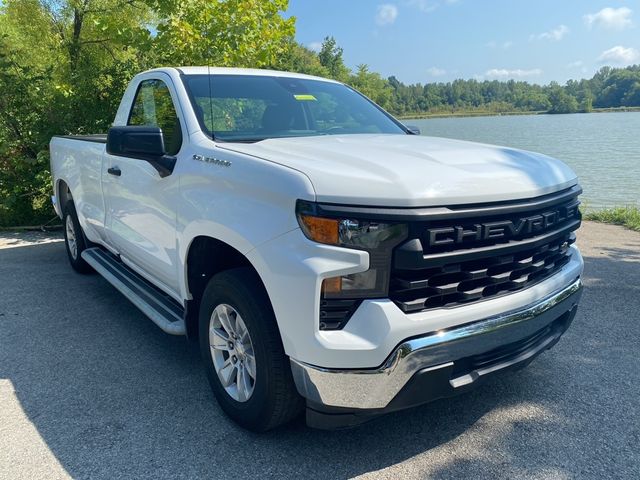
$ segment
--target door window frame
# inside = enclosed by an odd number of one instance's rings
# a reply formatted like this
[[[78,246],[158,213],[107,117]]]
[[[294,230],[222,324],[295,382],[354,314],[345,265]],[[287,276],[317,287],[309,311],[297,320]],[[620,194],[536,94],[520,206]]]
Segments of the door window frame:
[[[130,126],[130,121],[136,101],[144,83],[150,81],[160,81],[167,87],[174,110],[178,120],[181,131],[181,142],[180,147],[176,153],[173,156],[177,157],[181,152],[187,142],[188,134],[186,127],[186,124],[183,117],[181,105],[176,100],[176,96],[177,96],[170,78],[167,80],[160,78],[157,76],[150,76],[148,77],[140,78],[136,86],[134,95],[133,95],[127,116],[125,125]]]

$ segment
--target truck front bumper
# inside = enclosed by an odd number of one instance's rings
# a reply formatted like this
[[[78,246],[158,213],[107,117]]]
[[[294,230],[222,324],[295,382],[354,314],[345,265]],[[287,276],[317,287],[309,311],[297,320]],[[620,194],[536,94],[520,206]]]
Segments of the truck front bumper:
[[[411,407],[468,390],[495,372],[525,366],[539,354],[553,346],[569,326],[575,315],[583,287],[578,277],[570,285],[538,301],[518,309],[470,323],[406,340],[396,347],[384,363],[376,369],[330,369],[317,367],[291,359],[292,372],[298,390],[307,400],[307,424],[319,428],[337,428],[361,423],[376,415]]]

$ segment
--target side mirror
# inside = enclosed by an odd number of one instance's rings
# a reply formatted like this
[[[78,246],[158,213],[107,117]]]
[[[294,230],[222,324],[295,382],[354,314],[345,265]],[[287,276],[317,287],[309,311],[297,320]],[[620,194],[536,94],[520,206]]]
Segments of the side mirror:
[[[416,126],[405,125],[407,126],[405,126],[411,135],[420,135],[421,133],[420,128]]]
[[[161,128],[154,126],[116,126],[109,129],[107,137],[106,152],[111,155],[133,158],[148,161],[155,167],[162,177],[164,177],[172,173],[176,161],[175,157],[167,156],[166,153],[163,136]]]
[[[106,152],[112,155],[151,160],[156,160],[166,154],[162,132],[159,127],[145,126],[117,126],[109,129],[107,139]]]

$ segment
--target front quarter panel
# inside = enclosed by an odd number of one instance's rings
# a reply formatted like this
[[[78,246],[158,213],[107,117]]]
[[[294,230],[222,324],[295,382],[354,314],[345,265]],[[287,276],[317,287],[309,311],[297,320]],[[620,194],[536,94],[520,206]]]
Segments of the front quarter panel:
[[[197,236],[208,236],[226,243],[245,255],[258,246],[290,231],[298,228],[295,212],[296,199],[315,200],[315,193],[309,179],[302,173],[267,161],[217,148],[213,142],[203,136],[192,143],[191,150],[179,162],[174,173],[180,177],[180,187],[178,211],[178,239],[179,257],[182,261],[179,274],[183,288],[183,298],[190,298],[187,283],[186,261],[189,247]]]

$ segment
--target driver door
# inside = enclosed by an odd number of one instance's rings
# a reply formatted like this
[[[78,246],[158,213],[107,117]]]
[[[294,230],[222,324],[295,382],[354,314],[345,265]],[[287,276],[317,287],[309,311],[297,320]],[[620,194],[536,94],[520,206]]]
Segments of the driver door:
[[[162,177],[147,160],[106,154],[103,175],[103,185],[106,207],[106,227],[110,242],[126,264],[175,297],[178,290],[176,228],[176,208],[179,192],[179,180],[172,174]],[[178,116],[168,83],[159,78],[141,80],[133,101],[127,125],[159,126],[162,131],[167,155],[178,155],[182,145],[183,126]]]

